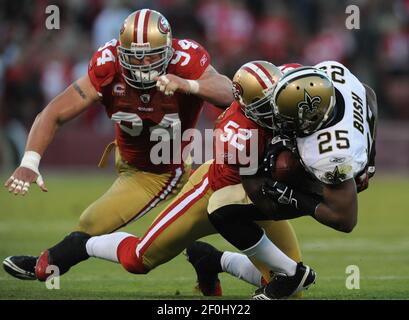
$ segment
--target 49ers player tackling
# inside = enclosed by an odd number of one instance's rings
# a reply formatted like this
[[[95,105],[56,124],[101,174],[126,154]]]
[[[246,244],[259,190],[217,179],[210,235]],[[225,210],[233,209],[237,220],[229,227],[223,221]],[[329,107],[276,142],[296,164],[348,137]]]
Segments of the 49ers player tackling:
[[[92,237],[88,234],[80,232],[73,232],[55,246],[44,252],[37,261],[36,273],[38,280],[44,280],[50,275],[45,272],[50,264],[58,266],[61,274],[68,271],[70,267],[91,256],[121,263],[124,268],[131,273],[144,274],[175,257],[195,240],[216,232],[207,217],[227,199],[230,203],[235,200],[242,201],[246,197],[242,188],[238,188],[240,182],[240,168],[247,168],[249,163],[238,161],[246,158],[244,154],[252,150],[251,144],[257,144],[256,155],[261,159],[266,141],[271,134],[272,120],[272,111],[269,100],[274,86],[282,74],[279,69],[270,63],[263,61],[254,61],[241,67],[234,77],[236,85],[235,97],[238,101],[233,102],[220,118],[216,126],[214,152],[216,159],[204,164],[197,169],[174,200],[158,216],[142,238],[123,232],[118,232],[106,235]],[[264,221],[262,224],[266,234],[279,248],[275,247],[274,253],[276,260],[273,271],[287,274],[291,268],[295,269],[300,258],[297,241],[291,227],[287,221]],[[217,279],[217,272],[213,272],[213,283],[199,282],[200,288],[204,294],[221,294]],[[254,263],[261,267],[265,265],[265,261],[255,259]],[[261,284],[261,276],[254,282]],[[271,277],[267,271],[266,278]],[[208,284],[214,287],[204,287]]]
[[[77,80],[51,102],[37,117],[31,129],[21,164],[7,181],[5,185],[11,193],[25,195],[31,183],[36,182],[43,191],[48,191],[39,172],[39,162],[59,126],[79,115],[97,100],[105,106],[106,113],[115,124],[115,143],[110,144],[103,156],[102,164],[111,149],[116,145],[116,166],[119,176],[108,191],[84,211],[75,230],[85,232],[91,235],[98,235],[112,232],[132,221],[138,219],[154,208],[159,208],[178,193],[189,175],[190,167],[171,158],[169,164],[153,165],[150,156],[151,147],[157,142],[150,141],[150,134],[154,128],[162,128],[171,132],[175,130],[184,130],[194,128],[204,100],[222,106],[228,106],[233,99],[230,80],[216,71],[210,64],[210,57],[206,50],[194,41],[172,39],[171,29],[165,17],[156,11],[144,9],[134,12],[126,18],[119,34],[119,40],[114,39],[99,48],[90,61],[88,74]],[[20,279],[35,279],[34,268],[37,257],[21,256],[7,257],[3,263],[7,272]]]

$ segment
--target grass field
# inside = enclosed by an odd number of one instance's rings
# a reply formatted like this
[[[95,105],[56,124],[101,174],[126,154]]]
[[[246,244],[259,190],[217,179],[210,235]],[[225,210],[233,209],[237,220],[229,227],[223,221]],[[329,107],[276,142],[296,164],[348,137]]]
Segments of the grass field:
[[[304,295],[304,299],[409,299],[409,179],[377,176],[373,181],[369,190],[359,196],[359,222],[355,230],[350,234],[343,234],[325,227],[307,217],[301,218],[293,223],[300,241],[305,262],[314,267],[318,274],[317,284]],[[78,216],[86,206],[104,192],[114,178],[102,175],[70,175],[48,175],[46,180],[49,190],[49,194],[42,194],[34,185],[29,195],[24,198],[17,198],[7,193],[6,189],[0,190],[0,260],[9,255],[24,254],[35,254],[59,240],[75,226]],[[149,274],[140,276],[128,274],[118,265],[103,261],[89,260],[76,267],[69,273],[61,278],[61,290],[48,290],[43,283],[32,281],[20,281],[10,277],[1,268],[0,273],[0,299],[204,299],[194,290],[195,272],[182,254],[169,263],[159,267]],[[225,299],[248,299],[255,288],[228,275],[223,274],[221,278]],[[357,265],[360,271],[360,290],[348,290],[345,285],[347,276],[346,269],[348,265]],[[152,217],[147,216],[124,230],[140,235],[149,224]],[[212,236],[205,239],[223,249],[233,249],[217,236]]]

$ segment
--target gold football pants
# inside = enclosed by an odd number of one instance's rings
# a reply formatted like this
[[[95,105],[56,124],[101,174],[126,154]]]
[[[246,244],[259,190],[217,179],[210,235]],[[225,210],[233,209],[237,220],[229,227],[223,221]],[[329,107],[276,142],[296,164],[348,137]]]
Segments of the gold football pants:
[[[190,166],[186,165],[180,167],[173,171],[161,174],[152,173],[139,170],[134,167],[129,165],[122,160],[116,147],[116,168],[118,173],[118,177],[107,191],[84,211],[80,217],[76,230],[85,232],[92,235],[98,235],[110,233],[140,218],[149,212],[153,219],[177,194],[187,180],[190,172]]]
[[[181,191],[177,196],[160,214],[155,220],[138,244],[136,250],[137,257],[143,257],[143,265],[146,270],[151,270],[157,266],[170,260],[176,256],[194,241],[205,236],[216,233],[216,231],[210,223],[208,219],[208,208],[222,206],[221,204],[215,205],[212,196],[215,192],[211,189],[208,179],[208,170],[211,163],[206,163],[197,169],[191,176]],[[259,223],[264,229],[267,235],[283,252],[296,261],[300,261],[301,257],[297,239],[292,227],[288,221],[264,221]],[[246,200],[234,201],[242,196],[227,188],[226,192],[231,192],[229,197],[227,193],[217,199],[225,198],[227,204],[240,202],[244,204]],[[269,269],[256,261],[253,262],[263,274],[264,278],[268,280],[270,278]],[[243,189],[243,196],[246,197]]]

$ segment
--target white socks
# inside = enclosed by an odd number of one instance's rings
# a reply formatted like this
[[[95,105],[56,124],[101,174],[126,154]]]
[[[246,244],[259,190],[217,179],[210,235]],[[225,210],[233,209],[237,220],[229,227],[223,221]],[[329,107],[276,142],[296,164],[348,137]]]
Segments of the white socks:
[[[223,272],[224,271],[257,287],[262,286],[261,279],[262,279],[262,275],[259,270],[255,267],[246,255],[242,254],[225,251],[222,256],[220,261]]]
[[[258,287],[262,286],[261,280],[262,276],[261,272],[256,268],[250,260],[249,257],[254,256],[260,261],[268,265],[274,272],[286,274],[290,276],[295,275],[297,263],[287,256],[266,237],[265,233],[258,243],[252,247],[243,251],[244,254],[236,253],[225,251],[222,256],[220,261],[222,270],[234,276]]]
[[[135,237],[129,233],[121,232],[115,232],[115,233],[104,235],[91,237],[86,244],[86,250],[89,256],[103,259],[118,263],[119,261],[117,257],[117,249],[119,245],[125,238],[130,237]]]
[[[285,274],[289,276],[293,276],[296,271],[297,263],[282,252],[278,247],[274,245],[268,237],[264,233],[259,242],[252,247],[242,251],[246,256],[250,257],[254,257],[265,264],[270,267],[273,272],[277,273],[281,273]]]

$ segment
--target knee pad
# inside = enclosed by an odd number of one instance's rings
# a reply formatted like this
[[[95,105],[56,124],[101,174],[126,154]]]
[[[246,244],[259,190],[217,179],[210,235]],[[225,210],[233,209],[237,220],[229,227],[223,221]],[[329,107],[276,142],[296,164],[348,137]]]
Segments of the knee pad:
[[[135,237],[128,237],[121,241],[118,247],[117,252],[117,256],[119,261],[124,268],[126,270],[131,273],[138,274],[145,274],[150,271],[143,265],[143,258],[136,255],[136,247],[140,240],[139,238]]]

